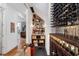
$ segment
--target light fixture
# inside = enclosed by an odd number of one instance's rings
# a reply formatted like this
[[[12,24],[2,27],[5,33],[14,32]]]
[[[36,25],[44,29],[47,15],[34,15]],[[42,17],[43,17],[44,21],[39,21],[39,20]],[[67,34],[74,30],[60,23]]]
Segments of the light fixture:
[[[34,27],[33,23],[32,25],[31,23],[31,27]]]
[[[74,50],[74,46],[71,46],[71,50],[73,51]]]
[[[46,24],[44,24],[43,27],[46,27]]]
[[[40,20],[36,19],[37,22]]]
[[[68,47],[69,46],[66,42],[66,47]]]
[[[62,43],[65,43],[63,40]]]

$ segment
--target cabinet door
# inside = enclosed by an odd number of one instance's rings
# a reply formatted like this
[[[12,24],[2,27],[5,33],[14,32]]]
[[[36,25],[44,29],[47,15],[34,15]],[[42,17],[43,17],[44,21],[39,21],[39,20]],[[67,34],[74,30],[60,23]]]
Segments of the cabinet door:
[[[3,12],[1,7],[0,9],[0,56],[2,53],[2,37],[3,33],[2,35],[3,31],[3,24],[2,26],[3,22]]]

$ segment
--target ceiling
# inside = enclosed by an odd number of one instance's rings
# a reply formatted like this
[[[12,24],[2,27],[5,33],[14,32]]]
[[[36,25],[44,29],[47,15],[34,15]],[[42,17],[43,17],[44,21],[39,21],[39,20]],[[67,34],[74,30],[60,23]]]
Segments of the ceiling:
[[[49,16],[48,15],[49,4],[47,3],[32,3],[32,4],[37,15],[38,15],[43,19],[44,19]]]
[[[23,14],[25,14],[26,10],[27,7],[23,4],[25,3],[6,3],[13,8],[14,8],[19,12]]]
[[[29,7],[33,7],[35,11],[36,14],[43,19],[45,19],[48,15],[49,4],[47,3],[24,3],[26,4],[22,3],[6,3],[13,8],[14,8],[18,11],[23,14],[25,14],[27,8]]]

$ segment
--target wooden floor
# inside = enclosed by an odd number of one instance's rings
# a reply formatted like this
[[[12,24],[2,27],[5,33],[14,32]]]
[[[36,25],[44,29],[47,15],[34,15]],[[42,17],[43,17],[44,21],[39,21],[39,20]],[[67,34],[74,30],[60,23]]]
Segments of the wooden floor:
[[[19,49],[16,47],[12,49],[12,50],[2,56],[29,56],[27,54],[29,53],[25,53],[24,50],[23,46],[24,44],[24,40],[25,39],[21,38],[22,39],[19,45],[20,48]],[[46,56],[47,55],[45,49],[46,48],[36,48],[36,52],[34,56]]]
[[[13,48],[12,50],[5,54],[2,55],[7,56],[15,56],[18,52],[23,54],[24,52],[23,53],[20,51],[19,50],[22,50],[25,42],[25,39],[24,38],[20,38],[20,42],[18,47]],[[19,49],[18,48],[19,46]]]
[[[9,53],[4,54],[4,56],[14,56],[17,52],[17,47],[15,47],[15,48],[8,52]]]

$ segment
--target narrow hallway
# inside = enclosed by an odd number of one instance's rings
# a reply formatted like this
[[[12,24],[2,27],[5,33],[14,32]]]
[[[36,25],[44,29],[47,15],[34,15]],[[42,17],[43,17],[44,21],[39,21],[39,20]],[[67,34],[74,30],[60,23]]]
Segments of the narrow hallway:
[[[2,8],[0,11],[0,14],[3,16],[5,16],[5,17],[2,17],[1,23],[0,26],[2,29],[0,31],[0,35],[3,35],[4,33],[4,37],[1,37],[0,43],[0,47],[1,55],[6,56],[33,56],[31,55],[36,56],[45,56],[50,54],[49,51],[49,32],[48,28],[50,27],[47,27],[51,24],[47,24],[50,22],[48,15],[49,5],[48,3],[41,4],[43,3],[39,4],[33,3],[34,4],[30,3],[18,3],[20,4],[14,3],[15,4],[11,3],[5,4],[7,3],[3,4],[1,4],[6,6],[3,7],[2,5]],[[33,50],[32,52],[32,48],[34,50],[35,54],[32,54]],[[5,8],[5,14],[4,11],[2,10],[4,8]],[[30,45],[32,44],[33,46],[31,47]],[[2,27],[1,24],[4,24]],[[40,47],[41,48],[36,48],[36,47]],[[37,7],[38,6],[40,7]],[[8,21],[5,21],[6,20]]]

